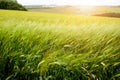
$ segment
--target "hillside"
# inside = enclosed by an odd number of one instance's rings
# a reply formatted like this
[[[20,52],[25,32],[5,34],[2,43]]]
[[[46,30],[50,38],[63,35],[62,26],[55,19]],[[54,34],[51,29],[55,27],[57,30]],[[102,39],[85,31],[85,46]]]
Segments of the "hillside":
[[[49,6],[41,6],[43,5],[39,6],[35,6],[37,5],[32,6],[28,5],[30,6],[24,6],[29,10],[27,11],[40,12],[49,12],[56,13],[69,14],[73,14],[88,15],[102,16],[113,17],[118,17],[119,19],[120,15],[120,7],[118,6],[51,6],[53,5]]]
[[[120,42],[120,19],[118,18],[101,17],[89,16],[85,16],[70,14],[60,14],[40,12],[30,12],[18,11],[0,10],[0,79],[3,80],[119,80],[120,78]]]

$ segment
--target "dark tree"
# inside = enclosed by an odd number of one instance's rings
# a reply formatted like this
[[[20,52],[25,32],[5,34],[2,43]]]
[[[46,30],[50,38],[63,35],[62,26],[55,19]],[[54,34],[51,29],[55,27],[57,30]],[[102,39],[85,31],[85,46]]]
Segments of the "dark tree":
[[[18,1],[15,0],[0,0],[0,9],[4,9],[13,10],[21,10],[26,11],[27,9],[20,4],[16,2]]]

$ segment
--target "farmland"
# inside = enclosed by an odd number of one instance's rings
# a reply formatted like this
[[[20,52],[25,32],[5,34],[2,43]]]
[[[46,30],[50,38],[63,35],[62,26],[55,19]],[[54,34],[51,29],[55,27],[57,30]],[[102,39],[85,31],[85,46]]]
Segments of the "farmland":
[[[108,14],[113,13],[119,14],[118,15],[120,18],[120,7],[118,6],[95,6],[97,7],[91,6],[51,6],[53,5],[49,6],[32,6],[28,5],[30,6],[24,6],[29,10],[27,11],[38,12],[49,12],[56,13],[60,13],[64,14],[62,13],[67,14],[74,14],[89,15],[95,15],[108,13],[106,14],[110,13]]]
[[[0,80],[56,80],[119,80],[120,78],[120,22],[120,18],[101,17],[89,16],[84,16],[72,14],[62,14],[56,13],[58,14],[46,12],[30,12],[18,11],[0,10]]]

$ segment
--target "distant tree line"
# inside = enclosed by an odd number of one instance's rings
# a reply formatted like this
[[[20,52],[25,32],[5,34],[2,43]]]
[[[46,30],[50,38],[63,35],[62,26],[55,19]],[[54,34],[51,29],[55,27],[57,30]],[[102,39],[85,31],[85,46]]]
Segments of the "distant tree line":
[[[13,10],[21,10],[26,11],[27,9],[25,7],[18,3],[17,2],[16,0],[0,0],[0,9],[4,9]]]

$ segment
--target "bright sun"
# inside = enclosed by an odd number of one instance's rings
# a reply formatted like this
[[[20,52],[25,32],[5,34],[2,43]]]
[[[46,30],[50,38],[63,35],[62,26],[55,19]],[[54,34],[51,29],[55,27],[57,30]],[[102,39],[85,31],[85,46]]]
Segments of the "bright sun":
[[[80,11],[81,14],[85,14],[85,15],[92,15],[93,13],[95,13],[96,10],[96,7],[97,5],[103,5],[104,4],[104,1],[102,0],[101,1],[103,1],[103,2],[100,2],[100,0],[77,0],[78,2],[77,4],[79,4],[79,6],[78,7],[76,7],[78,11]],[[80,7],[79,7],[80,6]]]

